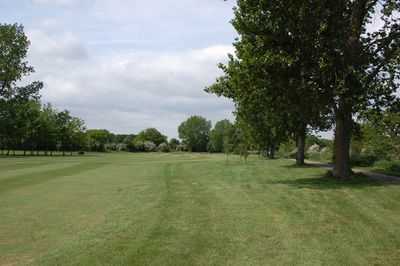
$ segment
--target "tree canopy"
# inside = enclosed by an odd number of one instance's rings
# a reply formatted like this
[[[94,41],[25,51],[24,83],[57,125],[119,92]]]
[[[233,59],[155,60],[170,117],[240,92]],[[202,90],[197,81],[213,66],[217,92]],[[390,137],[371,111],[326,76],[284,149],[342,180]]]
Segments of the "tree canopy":
[[[203,152],[207,151],[207,145],[209,140],[209,136],[211,128],[211,122],[200,116],[192,116],[185,121],[181,123],[178,129],[179,137],[183,142],[188,147],[189,151],[198,152]]]
[[[236,114],[251,131],[252,135],[276,144],[289,137],[297,137],[299,161],[304,160],[304,142],[307,129],[323,130],[335,125],[335,163],[334,176],[339,177],[350,177],[349,154],[353,120],[362,111],[368,108],[387,108],[395,97],[394,93],[399,86],[400,28],[398,12],[400,8],[398,1],[390,0],[385,1],[367,0],[316,1],[274,0],[264,1],[238,0],[232,23],[239,35],[234,44],[235,54],[229,56],[228,64],[220,66],[225,74],[206,90],[232,99],[236,105]],[[374,16],[380,16],[384,26],[377,29],[368,28]]]

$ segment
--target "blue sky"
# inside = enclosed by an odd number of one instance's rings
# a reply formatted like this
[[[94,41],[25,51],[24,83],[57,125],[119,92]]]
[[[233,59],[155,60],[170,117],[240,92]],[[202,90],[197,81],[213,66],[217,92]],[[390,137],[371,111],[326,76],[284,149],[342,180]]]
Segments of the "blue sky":
[[[233,106],[231,102],[203,92],[204,87],[211,84],[220,73],[216,65],[226,60],[227,53],[232,52],[232,43],[236,35],[229,22],[232,17],[233,1],[213,0],[167,0],[159,1],[125,0],[0,0],[0,10],[2,10],[2,22],[23,24],[32,44],[29,54],[29,60],[37,72],[28,79],[43,80],[46,84],[42,93],[44,102],[50,102],[60,109],[68,108],[74,115],[84,118],[89,128],[105,128],[120,133],[134,133],[148,127],[156,127],[171,137],[176,137],[178,124],[192,114],[203,115],[214,122],[226,118],[232,119]]]

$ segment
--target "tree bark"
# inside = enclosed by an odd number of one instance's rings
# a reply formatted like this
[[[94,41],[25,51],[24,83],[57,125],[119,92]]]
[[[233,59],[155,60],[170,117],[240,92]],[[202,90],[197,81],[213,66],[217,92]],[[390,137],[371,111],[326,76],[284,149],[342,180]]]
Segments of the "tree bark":
[[[296,161],[296,165],[301,166],[303,166],[305,163],[305,148],[306,134],[306,130],[304,126],[298,133],[297,140],[297,148]]]
[[[352,115],[350,111],[345,108],[340,108],[336,114],[336,123],[334,149],[335,156],[333,174],[334,177],[342,179],[346,179],[350,178],[351,174],[350,157],[350,149],[352,126]]]

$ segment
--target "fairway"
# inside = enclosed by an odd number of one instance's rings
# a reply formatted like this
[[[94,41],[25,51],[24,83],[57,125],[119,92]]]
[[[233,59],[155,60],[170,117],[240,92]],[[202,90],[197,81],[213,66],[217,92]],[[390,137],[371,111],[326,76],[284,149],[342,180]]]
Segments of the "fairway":
[[[290,160],[261,160],[254,156],[246,164],[237,157],[231,156],[227,162],[225,155],[162,153],[144,154],[116,153],[112,154],[91,154],[80,157],[56,157],[0,158],[0,265],[400,265],[400,187],[395,184],[381,184],[376,182],[356,181],[345,183],[320,178],[326,173],[323,169],[307,167],[295,168]]]

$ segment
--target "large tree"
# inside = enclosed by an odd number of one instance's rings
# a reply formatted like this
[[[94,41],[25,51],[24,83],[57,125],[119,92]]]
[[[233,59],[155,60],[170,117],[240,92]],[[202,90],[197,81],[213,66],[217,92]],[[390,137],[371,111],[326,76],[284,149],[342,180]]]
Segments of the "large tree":
[[[0,97],[10,98],[15,94],[16,82],[20,80],[34,71],[33,67],[30,66],[26,60],[28,50],[30,43],[24,32],[24,29],[22,25],[14,24],[13,25],[7,24],[0,24]]]
[[[251,97],[257,101],[264,100],[264,108],[259,105],[260,110],[280,116],[285,112],[287,116],[279,117],[278,124],[286,123],[287,130],[304,139],[304,128],[325,129],[333,116],[335,127],[335,158],[334,177],[345,178],[350,176],[349,154],[350,142],[352,132],[353,118],[370,105],[381,108],[390,103],[394,93],[399,86],[399,56],[400,28],[399,17],[400,3],[395,0],[379,1],[375,0],[303,1],[287,0],[238,0],[233,25],[240,35],[235,44],[236,51],[227,66],[223,67],[226,75],[217,81],[217,85],[208,90],[231,98],[245,109],[250,109],[243,102]],[[372,18],[381,15],[382,28],[370,27]],[[298,141],[299,145],[304,147],[304,141]]]
[[[28,39],[24,32],[23,26],[16,24],[12,25],[6,24],[0,24],[0,125],[0,136],[4,144],[10,148],[20,147],[26,137],[27,127],[30,124],[27,107],[29,107],[31,101],[39,101],[39,92],[43,85],[41,82],[34,82],[22,87],[19,83],[24,77],[35,71],[26,60],[28,49],[30,44]]]
[[[384,108],[391,103],[394,97],[394,92],[399,88],[400,54],[400,20],[399,16],[400,4],[398,0],[342,0],[333,2],[326,1],[325,17],[323,25],[323,33],[320,39],[323,53],[320,57],[321,85],[328,91],[330,103],[335,117],[335,159],[334,176],[341,178],[346,178],[350,176],[351,172],[349,161],[350,142],[353,129],[353,120],[362,111],[371,106],[377,109]],[[381,27],[372,24],[379,16],[382,23]]]
[[[227,65],[221,65],[225,75],[217,80],[215,84],[207,89],[210,92],[225,96],[233,99],[236,105],[237,115],[253,129],[253,134],[259,142],[269,146],[277,146],[281,141],[290,136],[297,139],[298,147],[297,164],[304,164],[304,154],[305,140],[307,129],[325,129],[327,125],[329,109],[325,101],[316,101],[321,94],[316,79],[317,68],[312,65],[315,56],[312,49],[316,44],[315,37],[319,31],[319,25],[318,20],[311,20],[307,18],[319,15],[320,8],[311,8],[306,1],[247,1],[243,0],[237,2],[234,20],[231,22],[240,36],[235,43],[235,55],[231,56]]]

